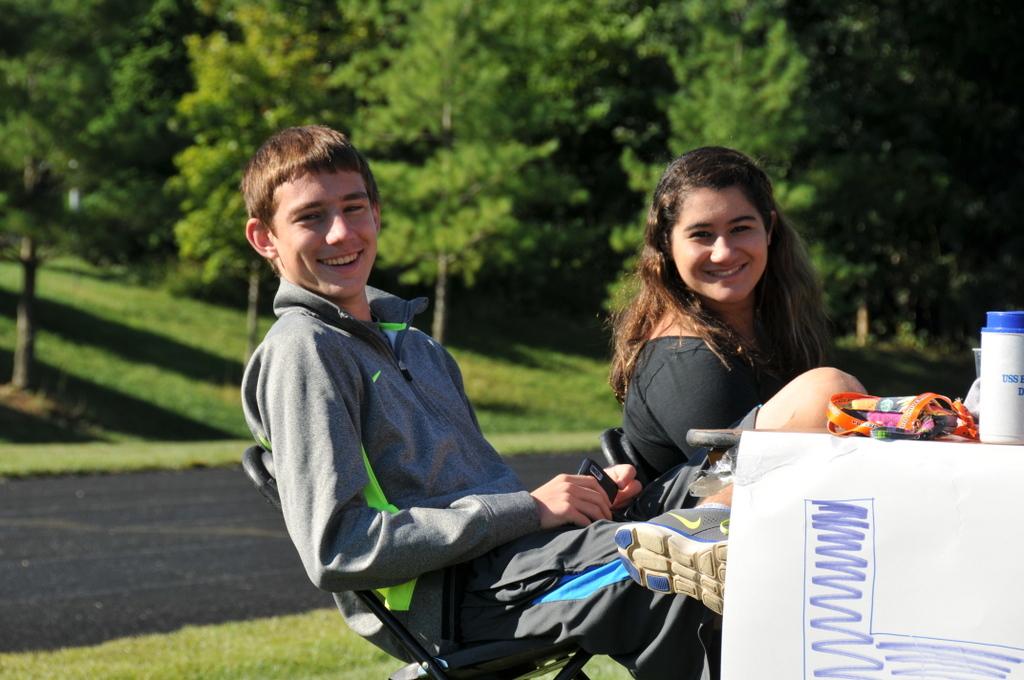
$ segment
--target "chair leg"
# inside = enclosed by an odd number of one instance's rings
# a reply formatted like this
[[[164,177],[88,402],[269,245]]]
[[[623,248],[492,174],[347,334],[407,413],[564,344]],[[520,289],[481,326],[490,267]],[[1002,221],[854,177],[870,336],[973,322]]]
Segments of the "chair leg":
[[[591,659],[592,654],[581,649],[574,654],[570,660],[559,672],[553,680],[590,680],[583,670],[584,665]]]
[[[425,674],[434,680],[447,680],[447,674],[440,667],[435,659],[408,631],[394,616],[377,597],[372,591],[353,591],[356,596],[365,604],[389,631],[396,636],[407,652],[416,659]]]

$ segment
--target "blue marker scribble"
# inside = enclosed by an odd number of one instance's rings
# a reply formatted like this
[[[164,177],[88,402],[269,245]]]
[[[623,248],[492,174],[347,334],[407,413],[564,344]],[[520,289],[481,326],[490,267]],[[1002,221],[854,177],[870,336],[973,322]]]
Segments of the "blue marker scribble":
[[[872,631],[873,593],[864,597],[874,578],[873,549],[873,500],[824,501],[813,500],[806,503],[807,541],[805,545],[805,677],[874,680],[881,677],[932,680],[1007,680],[1024,659],[1023,651],[970,642],[943,640]]]
[[[919,641],[907,642],[880,642],[876,647],[885,653],[884,658],[894,677],[911,678],[942,678],[950,680],[969,680],[987,678],[1007,679],[1015,666],[1021,663],[1021,658],[1005,653],[967,647],[961,644],[939,643]]]
[[[871,527],[868,508],[863,502],[811,501],[809,509],[814,559],[809,575],[808,619],[810,628],[823,632],[811,642],[808,656],[813,677],[854,679],[875,678],[884,665],[873,648],[874,640],[869,630],[867,613],[870,604],[864,595],[869,565],[865,542]]]

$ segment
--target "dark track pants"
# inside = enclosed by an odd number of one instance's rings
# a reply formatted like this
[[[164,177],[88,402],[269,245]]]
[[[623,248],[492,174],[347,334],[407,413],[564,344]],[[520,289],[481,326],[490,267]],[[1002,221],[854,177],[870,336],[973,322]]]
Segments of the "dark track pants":
[[[462,642],[539,637],[560,641],[570,639],[594,654],[610,655],[629,669],[637,678],[655,680],[667,679],[700,680],[705,663],[705,651],[699,638],[706,638],[716,626],[714,615],[696,600],[684,596],[654,593],[632,581],[619,561],[613,537],[619,522],[600,521],[584,528],[569,528],[540,532],[515,540],[468,563],[464,574],[460,628]],[[680,465],[649,485],[624,513],[624,520],[648,519],[670,509],[692,506],[696,500],[685,491],[697,468]],[[716,644],[708,653],[709,666],[716,672],[719,651]]]

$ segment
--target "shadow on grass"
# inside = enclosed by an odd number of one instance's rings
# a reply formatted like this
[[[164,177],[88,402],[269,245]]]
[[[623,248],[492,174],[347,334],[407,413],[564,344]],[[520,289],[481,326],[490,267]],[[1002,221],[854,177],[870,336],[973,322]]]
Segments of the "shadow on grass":
[[[532,352],[538,349],[582,356],[591,359],[610,360],[610,334],[598,317],[571,318],[550,313],[543,313],[530,317],[518,313],[513,315],[505,314],[499,309],[476,309],[454,314],[449,325],[447,344],[463,349],[526,366],[542,367],[535,356],[523,351],[520,347],[529,347]],[[422,324],[429,324],[429,310],[418,321]],[[430,326],[421,326],[428,331]]]
[[[108,432],[148,439],[191,441],[236,438],[237,434],[225,431],[167,410],[135,397],[71,376],[48,364],[37,362],[36,367],[37,390],[56,402],[60,417],[46,418],[0,405],[0,430],[3,440],[20,443],[35,443],[85,441],[98,439],[86,433],[91,425]],[[13,360],[11,352],[0,349],[0,383],[8,383]]]
[[[949,355],[906,348],[883,345],[861,348],[835,348],[833,355],[836,366],[858,377],[870,393],[879,396],[915,395],[925,392],[935,392],[951,398],[964,397],[975,377],[973,358],[969,350],[960,354]]]
[[[478,412],[484,412],[509,416],[522,416],[527,413],[527,409],[522,406],[500,401],[489,399],[485,397],[473,399],[473,408]]]
[[[19,443],[71,443],[91,441],[93,438],[73,428],[47,418],[16,410],[0,404],[0,440]]]
[[[122,266],[99,267],[91,267],[82,263],[77,263],[73,261],[46,261],[45,266],[47,271],[59,272],[106,282],[116,281],[120,281],[126,278]]]
[[[240,361],[233,361],[150,332],[129,327],[94,315],[58,301],[39,298],[37,302],[37,323],[40,328],[77,344],[100,347],[133,362],[160,366],[193,379],[216,384],[238,384],[241,380],[243,367]],[[0,289],[0,314],[15,317],[17,305],[17,294]]]

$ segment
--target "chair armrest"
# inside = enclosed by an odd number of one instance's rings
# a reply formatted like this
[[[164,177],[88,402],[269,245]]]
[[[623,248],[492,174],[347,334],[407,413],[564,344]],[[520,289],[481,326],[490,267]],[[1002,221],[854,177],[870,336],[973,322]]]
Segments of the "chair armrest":
[[[640,457],[625,436],[621,427],[607,428],[600,436],[601,447],[602,453],[608,465],[625,464],[632,464],[637,472],[636,479],[645,485],[657,477],[656,471],[650,467],[646,461]]]
[[[255,445],[246,449],[242,457],[242,467],[247,476],[260,493],[270,504],[279,509],[281,508],[280,498],[276,482],[270,471],[272,467],[272,458],[270,453]]]

